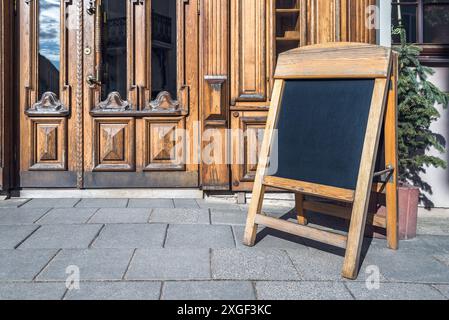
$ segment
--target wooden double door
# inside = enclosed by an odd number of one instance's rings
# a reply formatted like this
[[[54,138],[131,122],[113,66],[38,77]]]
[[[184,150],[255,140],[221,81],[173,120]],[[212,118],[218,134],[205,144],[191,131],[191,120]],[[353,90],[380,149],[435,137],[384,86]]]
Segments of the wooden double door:
[[[194,156],[200,128],[198,124],[199,116],[198,85],[199,53],[198,0],[18,0],[18,19],[17,23],[19,51],[18,57],[19,81],[20,186],[24,188],[132,188],[199,187],[198,164]]]

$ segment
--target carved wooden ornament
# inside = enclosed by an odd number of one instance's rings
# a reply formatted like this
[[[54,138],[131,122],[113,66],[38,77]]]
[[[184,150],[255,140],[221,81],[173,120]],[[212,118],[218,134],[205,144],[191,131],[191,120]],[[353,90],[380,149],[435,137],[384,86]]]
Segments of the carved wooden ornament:
[[[161,111],[179,111],[180,107],[180,103],[176,100],[173,100],[169,92],[165,91],[161,91],[157,96],[156,99],[150,102],[146,109],[148,111],[156,112]]]
[[[42,96],[40,100],[31,106],[25,113],[29,115],[42,116],[65,116],[69,114],[69,110],[65,107],[57,97],[55,93],[51,92],[45,92]]]
[[[129,102],[122,99],[119,93],[114,91],[115,92],[111,92],[107,97],[106,100],[99,103],[97,107],[92,111],[96,112],[122,112],[127,111],[131,109],[131,106]]]

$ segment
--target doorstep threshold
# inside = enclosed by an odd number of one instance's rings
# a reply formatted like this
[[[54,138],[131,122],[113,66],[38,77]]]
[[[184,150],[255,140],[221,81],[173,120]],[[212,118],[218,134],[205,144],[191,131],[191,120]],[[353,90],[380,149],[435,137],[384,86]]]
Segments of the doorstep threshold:
[[[19,191],[19,196],[22,198],[108,198],[112,199],[123,198],[132,198],[137,199],[141,198],[152,199],[203,199],[203,191],[198,189],[120,189],[56,189],[46,188],[44,189],[23,189]]]

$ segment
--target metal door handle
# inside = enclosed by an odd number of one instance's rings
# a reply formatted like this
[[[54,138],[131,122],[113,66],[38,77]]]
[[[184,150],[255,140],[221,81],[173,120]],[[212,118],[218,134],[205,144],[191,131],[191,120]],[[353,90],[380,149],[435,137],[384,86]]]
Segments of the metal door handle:
[[[95,2],[96,1],[92,0],[89,3],[89,7],[87,9],[87,13],[90,15],[94,15],[96,13],[96,9]]]
[[[96,77],[92,75],[88,75],[86,79],[86,81],[89,86],[93,87],[97,85],[101,85],[101,83]]]

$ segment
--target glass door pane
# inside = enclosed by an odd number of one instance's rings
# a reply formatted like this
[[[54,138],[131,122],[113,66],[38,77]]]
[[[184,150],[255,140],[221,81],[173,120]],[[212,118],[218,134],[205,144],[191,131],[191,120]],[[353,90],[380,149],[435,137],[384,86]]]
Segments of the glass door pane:
[[[169,92],[173,99],[177,99],[177,11],[176,0],[152,0],[152,55],[151,59],[152,81],[152,99],[155,99],[158,94],[164,91]]]
[[[107,96],[112,92],[118,92],[123,99],[127,100],[127,1],[109,0],[102,0],[102,13],[103,15],[101,23],[101,64],[96,67],[101,67],[101,81],[102,85],[101,96],[101,100],[106,100]]]
[[[38,94],[40,98],[45,92],[51,92],[59,96],[60,86],[60,53],[61,51],[60,36],[61,21],[60,20],[61,15],[60,0],[39,0],[38,5],[39,14],[38,35],[38,42],[39,50],[38,67],[39,73]]]

